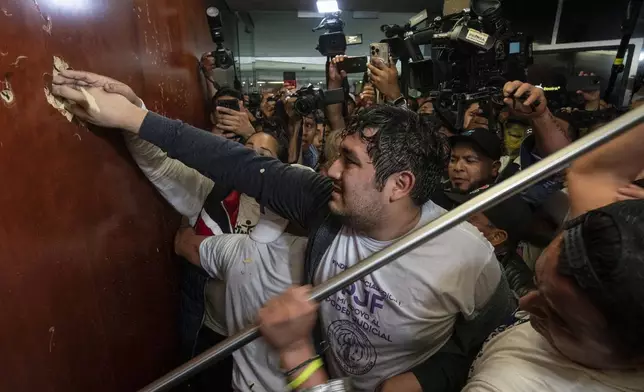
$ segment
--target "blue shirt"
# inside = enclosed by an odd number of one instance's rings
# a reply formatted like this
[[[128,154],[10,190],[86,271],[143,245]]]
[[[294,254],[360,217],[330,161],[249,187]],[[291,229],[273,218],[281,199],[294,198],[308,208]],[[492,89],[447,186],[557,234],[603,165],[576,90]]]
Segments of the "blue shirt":
[[[302,164],[305,166],[315,169],[318,163],[319,157],[318,151],[317,150],[313,145],[309,145],[309,148],[303,151],[302,156]]]

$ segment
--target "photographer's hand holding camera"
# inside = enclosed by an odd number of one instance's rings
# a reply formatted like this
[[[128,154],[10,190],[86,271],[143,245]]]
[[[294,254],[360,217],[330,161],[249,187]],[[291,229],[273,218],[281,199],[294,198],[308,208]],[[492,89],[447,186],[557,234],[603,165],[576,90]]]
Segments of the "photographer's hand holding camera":
[[[369,108],[370,107],[376,102],[376,95],[375,88],[370,83],[366,83],[360,96],[361,99],[360,104],[363,107]]]
[[[544,90],[530,84],[519,81],[507,82],[503,89],[504,102],[510,109],[511,115],[518,117],[524,118],[530,121],[535,135],[535,153],[542,158],[547,156],[565,147],[571,143],[570,125],[563,120],[556,118],[548,108]],[[519,98],[526,98],[522,102]]]
[[[249,113],[244,109],[240,111],[218,106],[216,109],[218,114],[217,117],[217,122],[215,126],[218,130],[222,131],[223,135],[227,137],[232,134],[237,135],[245,139],[247,139],[255,133],[255,129],[250,120]]]
[[[205,81],[208,97],[211,98],[215,95],[218,89],[214,82],[214,74],[215,60],[211,52],[207,52],[202,55],[200,62],[200,68],[205,79]]]
[[[471,104],[464,114],[464,119],[463,124],[464,130],[471,130],[479,128],[489,129],[489,121],[486,117],[485,119],[483,111],[480,107],[480,104],[477,102]]]
[[[348,56],[337,56],[329,63],[329,74],[328,89],[330,90],[343,88],[343,81],[347,76],[347,72],[338,70],[338,64],[344,61]],[[327,118],[331,126],[331,130],[345,129],[345,123],[343,115],[343,104],[335,104],[326,106],[326,112]]]
[[[394,63],[391,60],[389,65],[385,64],[380,58],[373,58],[368,66],[368,67],[371,72],[371,80],[375,88],[381,92],[390,102],[394,102],[403,96],[400,89],[398,81],[398,72]]]

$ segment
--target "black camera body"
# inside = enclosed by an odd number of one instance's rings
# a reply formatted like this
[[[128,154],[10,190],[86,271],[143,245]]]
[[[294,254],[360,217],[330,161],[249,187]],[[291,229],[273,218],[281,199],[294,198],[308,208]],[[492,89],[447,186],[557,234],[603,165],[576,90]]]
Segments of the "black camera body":
[[[317,110],[322,110],[329,105],[343,103],[345,99],[344,90],[342,89],[337,89],[325,91],[310,85],[310,86],[302,88],[295,93],[297,99],[294,105],[294,109],[300,116],[305,117],[312,114]]]
[[[346,37],[343,31],[344,27],[344,23],[340,18],[341,13],[339,12],[327,14],[320,23],[313,31],[326,30],[326,32],[319,37],[318,45],[316,48],[323,56],[332,57],[345,54],[347,45],[346,41]]]
[[[532,39],[520,33],[513,33],[509,22],[501,17],[500,1],[480,1],[473,0],[471,9],[466,9],[458,13],[437,18],[426,28],[415,32],[405,38],[406,47],[414,49],[421,45],[430,44],[432,49],[431,60],[419,60],[411,62],[410,67],[412,71],[411,82],[412,87],[420,91],[449,90],[460,93],[472,93],[482,88],[502,85],[506,80],[525,79],[525,69],[533,62]]]
[[[235,66],[234,57],[232,51],[224,47],[223,25],[220,11],[215,7],[209,7],[206,11],[207,19],[212,40],[216,45],[216,49],[210,53],[214,60],[214,81],[221,86],[226,85],[233,86],[235,79]]]

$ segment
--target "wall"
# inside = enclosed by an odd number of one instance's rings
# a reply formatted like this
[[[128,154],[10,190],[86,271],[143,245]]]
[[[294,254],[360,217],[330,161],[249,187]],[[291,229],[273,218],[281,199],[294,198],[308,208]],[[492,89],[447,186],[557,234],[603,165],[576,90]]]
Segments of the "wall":
[[[298,18],[297,12],[270,12],[256,12],[250,13],[255,25],[255,57],[322,57],[316,49],[318,38],[323,31],[311,32],[319,24],[320,18]],[[344,30],[347,35],[363,34],[363,45],[348,46],[347,55],[353,56],[368,55],[369,43],[378,42],[385,37],[380,30],[380,26],[384,24],[405,24],[413,14],[395,13],[381,13],[379,19],[353,19],[350,13],[345,13],[342,17],[346,25]]]
[[[47,103],[43,89],[52,71],[52,55],[62,56],[74,68],[106,74],[130,84],[150,108],[197,125],[204,125],[205,116],[197,71],[197,57],[211,46],[201,0],[89,0],[79,1],[42,0],[0,1],[0,80],[6,78],[16,96],[13,105],[0,105],[0,263],[0,391],[134,391],[176,366],[178,296],[176,267],[171,260],[173,235],[179,220],[136,168],[117,132],[89,129],[69,122]]]
[[[325,81],[325,59],[316,49],[319,37],[324,31],[313,32],[312,29],[318,25],[322,18],[299,18],[297,12],[279,11],[250,12],[254,27],[254,58],[242,58],[242,62],[247,63],[253,61],[254,71],[246,72],[249,66],[244,66],[243,80],[274,81],[283,81],[282,71],[293,71],[297,73],[298,83],[302,85]],[[414,14],[408,13],[380,13],[379,19],[353,19],[351,12],[345,12],[342,16],[345,26],[344,30],[347,35],[363,34],[363,44],[347,46],[347,56],[361,56],[368,55],[370,43],[377,42],[386,37],[379,28],[384,24],[405,24]],[[361,80],[363,75],[349,75],[352,81]]]

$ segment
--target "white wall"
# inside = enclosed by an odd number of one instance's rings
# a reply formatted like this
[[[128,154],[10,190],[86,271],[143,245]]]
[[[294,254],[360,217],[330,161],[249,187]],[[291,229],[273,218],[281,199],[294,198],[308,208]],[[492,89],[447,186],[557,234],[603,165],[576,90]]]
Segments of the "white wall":
[[[319,23],[321,19],[309,18],[298,18],[297,12],[253,12],[251,16],[255,25],[255,57],[322,57],[315,49],[321,32],[311,32]],[[363,45],[348,46],[347,55],[351,56],[368,55],[369,43],[378,42],[386,36],[380,31],[380,26],[384,24],[405,24],[413,14],[395,13],[381,13],[379,19],[352,19],[351,13],[347,12],[342,15],[345,23],[345,34],[350,35],[363,34]]]
[[[244,58],[243,62],[253,61],[258,80],[281,80],[281,71],[294,71],[298,72],[307,78],[314,77],[315,73],[319,73],[318,77],[323,80],[325,58],[315,49],[322,31],[315,32],[311,30],[319,24],[322,18],[298,18],[297,12],[266,12],[254,12],[250,14],[255,26],[253,39],[254,47],[254,58]],[[353,19],[350,12],[345,12],[342,17],[345,23],[344,34],[351,35],[363,34],[363,45],[348,46],[346,55],[355,56],[368,55],[370,43],[379,42],[386,37],[380,30],[382,24],[404,24],[415,14],[397,13],[381,13],[378,19]],[[248,65],[241,69],[249,69]]]

